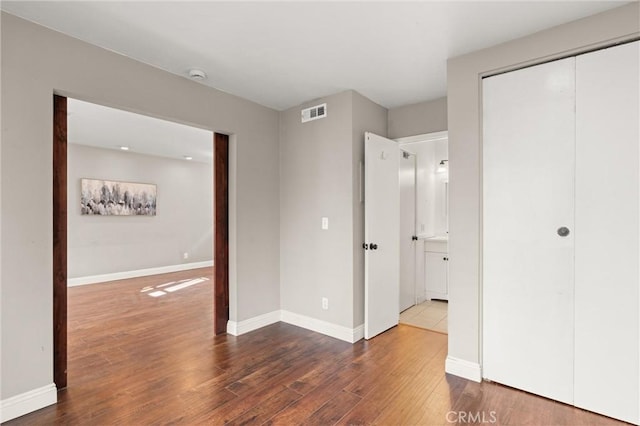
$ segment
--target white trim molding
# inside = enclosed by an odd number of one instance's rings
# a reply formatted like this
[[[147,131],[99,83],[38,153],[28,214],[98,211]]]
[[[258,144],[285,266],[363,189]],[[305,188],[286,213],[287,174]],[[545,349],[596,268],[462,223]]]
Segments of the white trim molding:
[[[255,330],[280,321],[280,311],[278,310],[237,322],[235,321],[228,321],[227,326],[227,333],[236,336],[238,336]]]
[[[364,326],[361,325],[353,329],[313,318],[298,314],[283,310],[281,312],[281,321],[293,325],[313,331],[351,343],[354,343],[364,337]]]
[[[430,141],[444,140],[448,140],[448,131],[444,130],[446,131],[442,131],[425,134],[399,138],[394,140],[400,145],[405,145],[418,143]]]
[[[0,423],[8,421],[29,413],[51,405],[57,403],[57,390],[55,384],[50,384],[0,401]]]
[[[482,380],[481,368],[479,364],[460,359],[455,357],[447,356],[445,366],[445,372],[450,374],[464,378],[476,382],[481,382]]]
[[[283,310],[274,311],[238,322],[229,320],[227,324],[227,333],[231,335],[238,336],[280,321],[312,331],[316,332],[351,343],[354,343],[364,338],[364,325],[359,325],[353,329],[302,315]]]
[[[213,266],[213,260],[196,262],[158,267],[136,270],[97,275],[82,277],[68,279],[67,283],[68,287],[99,283],[110,281],[133,278],[153,275],[181,271],[209,267]]]

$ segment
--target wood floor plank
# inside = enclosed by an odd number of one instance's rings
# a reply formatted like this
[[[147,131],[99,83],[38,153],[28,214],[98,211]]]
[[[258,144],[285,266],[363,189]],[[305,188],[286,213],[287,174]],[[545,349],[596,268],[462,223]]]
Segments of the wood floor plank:
[[[451,412],[454,401],[457,401],[467,382],[466,380],[451,375],[447,375],[441,378],[436,387],[429,395],[420,408],[409,415],[406,420],[408,424],[422,425],[431,424],[435,426],[451,424],[452,417],[447,415]]]
[[[289,410],[281,412],[272,418],[272,424],[282,425],[301,424],[306,424],[307,420],[319,409],[343,390],[347,385],[361,374],[361,367],[355,364],[351,364],[348,368],[342,369],[333,375],[324,377],[324,383],[302,397],[291,406]]]
[[[68,388],[58,393],[58,404],[10,421],[8,425],[134,425],[177,424],[188,425],[249,424],[304,425],[314,424],[449,425],[452,412],[471,414],[495,411],[499,425],[619,425],[623,423],[494,383],[476,383],[444,374],[444,364],[447,352],[447,336],[412,327],[398,326],[373,339],[352,344],[283,323],[277,323],[241,336],[215,335],[213,331],[213,272],[210,268],[68,288]],[[149,289],[160,290],[180,281],[206,277],[204,282],[156,298],[149,296]]]
[[[339,420],[356,405],[360,402],[362,398],[352,393],[343,390],[322,406],[306,419],[301,424],[313,426],[314,425],[320,426],[325,425],[333,425]]]
[[[302,396],[291,389],[283,387],[279,392],[255,406],[238,417],[230,421],[224,423],[231,426],[237,425],[262,424],[269,420],[274,415],[287,407]]]
[[[446,356],[447,347],[442,347],[439,351],[435,353],[422,365],[415,369],[414,374],[406,387],[402,388],[390,402],[387,406],[383,408],[379,416],[375,419],[375,423],[382,424],[411,424],[412,419],[418,416],[426,407],[426,401],[442,379],[441,375],[437,373],[443,368],[441,363],[441,359]]]

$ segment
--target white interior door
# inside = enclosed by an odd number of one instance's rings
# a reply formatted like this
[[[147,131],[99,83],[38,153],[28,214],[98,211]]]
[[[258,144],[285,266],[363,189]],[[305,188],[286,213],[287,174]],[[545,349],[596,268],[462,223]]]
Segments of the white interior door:
[[[399,294],[399,274],[400,246],[399,242],[400,214],[399,179],[400,151],[397,142],[366,132],[365,137],[365,244],[367,248],[365,252],[365,317],[364,330],[365,338],[369,339],[398,324],[399,316],[398,306]]]
[[[400,276],[399,313],[416,304],[416,240],[413,239],[416,235],[416,155],[403,151],[401,153],[399,178],[400,194]]]
[[[483,158],[483,376],[488,379],[567,403],[573,403],[574,277],[574,233],[575,91],[575,57],[486,78],[483,83],[483,111],[484,117]],[[566,227],[570,234],[560,237],[562,227]]]
[[[575,405],[632,423],[639,423],[639,324],[640,212],[639,205],[640,177],[639,172],[640,110],[639,106],[640,80],[639,54],[640,41],[583,55],[576,57],[576,209],[575,368]]]

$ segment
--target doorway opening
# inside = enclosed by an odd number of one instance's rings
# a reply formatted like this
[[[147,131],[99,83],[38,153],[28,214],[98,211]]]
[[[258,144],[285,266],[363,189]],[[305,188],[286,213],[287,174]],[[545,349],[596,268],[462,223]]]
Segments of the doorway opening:
[[[74,114],[69,107],[70,102],[82,102],[55,95],[53,101],[53,282],[54,382],[59,390],[67,387],[67,352],[68,348],[67,323],[68,319],[67,302],[69,279],[68,271],[69,251],[69,207],[68,203],[70,199],[69,184],[77,184],[78,195],[74,191],[73,196],[80,198],[81,182],[69,181],[68,158],[70,154],[68,121],[69,114]],[[172,254],[182,260],[191,259],[198,260],[198,256],[213,257],[215,266],[213,275],[212,302],[213,315],[209,315],[215,335],[225,333],[229,315],[228,225],[229,221],[228,197],[229,149],[229,135],[206,131],[209,135],[207,140],[209,163],[213,165],[213,173],[209,172],[205,177],[210,183],[208,199],[212,200],[213,205],[209,204],[206,210],[209,222],[208,233],[213,227],[213,233],[200,241],[193,237],[195,231],[191,230],[191,243]],[[167,184],[158,189],[158,207],[155,196],[150,195],[152,189],[146,190],[135,202],[130,192],[125,197],[123,182],[115,182],[113,187],[105,192],[104,198],[93,205],[102,215],[108,211],[117,215],[125,215],[136,209],[135,215],[141,215],[142,210],[155,213],[156,208],[162,213],[163,204],[168,202]],[[172,291],[181,290],[191,285],[211,285],[206,276],[199,279],[184,280],[166,288]],[[142,215],[135,226],[144,234],[155,218],[146,218]],[[186,153],[180,155],[180,161],[190,162],[203,153]],[[118,150],[126,150],[128,144],[115,142],[112,153],[119,154]],[[130,231],[114,237],[114,240],[135,238]],[[141,256],[146,255],[143,243],[137,248]],[[157,248],[153,244],[147,244],[147,252]],[[196,210],[189,205],[184,207],[187,212]],[[85,177],[106,179],[110,176],[95,176]],[[192,128],[194,132],[205,132],[200,129]],[[189,188],[183,188],[183,192],[191,193]],[[139,116],[149,120],[157,120],[146,116]],[[76,155],[75,145],[70,149]],[[111,225],[118,226],[112,220]],[[80,215],[74,210],[73,215]],[[185,149],[182,145],[177,149]]]
[[[365,252],[364,337],[369,339],[397,325],[400,321],[400,313],[408,310],[403,319],[416,316],[416,326],[446,333],[447,321],[442,303],[433,302],[433,298],[447,303],[448,295],[448,133],[446,131],[395,140],[388,139],[365,131],[365,163],[364,167],[365,211],[365,240],[362,246]]]
[[[447,333],[448,295],[448,153],[448,133],[445,131],[428,134],[396,139],[403,153],[400,166],[400,198],[401,208],[400,236],[401,246],[400,275],[400,323],[406,324],[444,333]]]

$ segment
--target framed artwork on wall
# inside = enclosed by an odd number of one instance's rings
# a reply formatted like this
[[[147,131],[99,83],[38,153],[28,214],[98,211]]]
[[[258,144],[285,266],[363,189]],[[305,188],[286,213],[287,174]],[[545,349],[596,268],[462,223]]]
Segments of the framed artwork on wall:
[[[81,215],[105,215],[128,216],[156,216],[157,188],[155,184],[123,182],[117,181],[93,179],[81,179]]]

